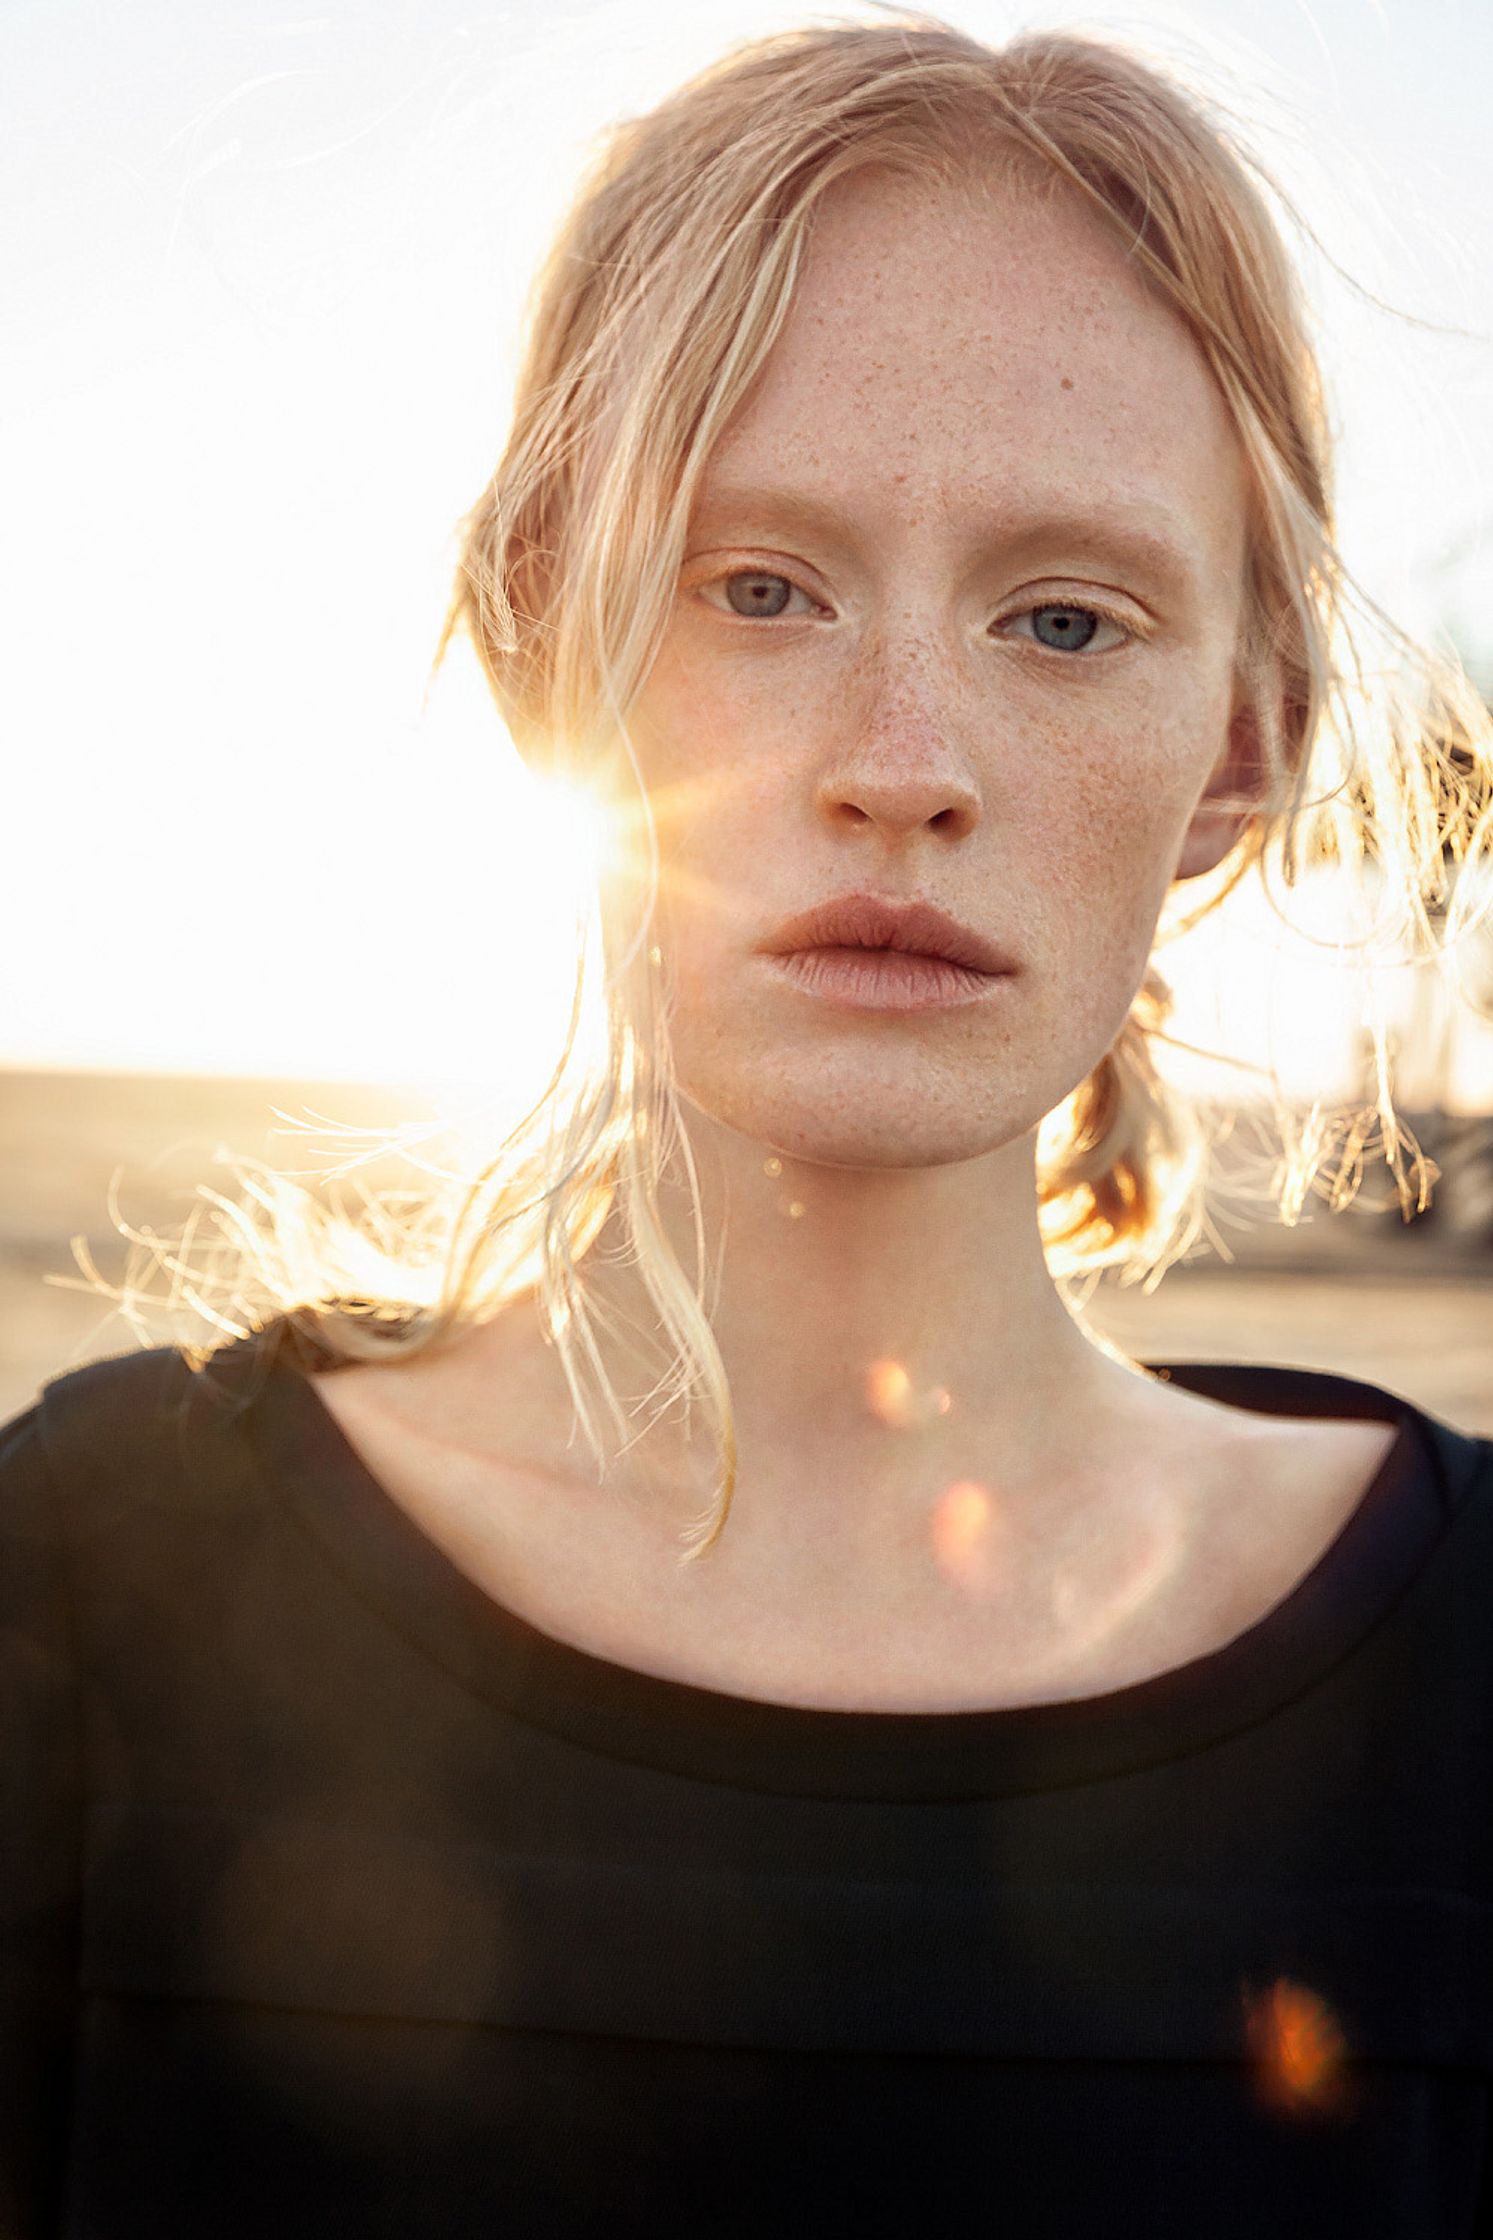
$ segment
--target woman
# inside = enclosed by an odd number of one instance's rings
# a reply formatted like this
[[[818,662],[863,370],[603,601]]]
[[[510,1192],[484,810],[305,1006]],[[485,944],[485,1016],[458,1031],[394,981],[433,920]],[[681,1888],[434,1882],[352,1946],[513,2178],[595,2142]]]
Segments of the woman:
[[[1419,732],[1395,705],[1353,728],[1315,371],[1286,257],[1257,188],[1217,127],[1164,78],[1105,45],[1042,36],[995,53],[934,23],[824,29],[750,46],[613,140],[543,275],[508,454],[468,523],[458,603],[523,751],[595,788],[624,836],[605,874],[611,1074],[598,1089],[556,1084],[531,1141],[469,1194],[422,1299],[279,1281],[276,1313],[197,1363],[159,1347],[62,1377],[6,1433],[6,2233],[962,2234],[981,2215],[1020,2235],[1493,2234],[1486,2150],[1493,1875],[1493,1449],[1373,1385],[1299,1370],[1134,1363],[1088,1335],[1055,1275],[1164,1261],[1195,1221],[1199,1146],[1147,1060],[1166,995],[1149,962],[1163,916],[1194,881],[1211,904],[1274,843],[1398,867],[1412,918],[1442,861],[1486,852],[1487,727],[1454,678]],[[665,1403],[633,1434],[617,1386],[663,1354]]]

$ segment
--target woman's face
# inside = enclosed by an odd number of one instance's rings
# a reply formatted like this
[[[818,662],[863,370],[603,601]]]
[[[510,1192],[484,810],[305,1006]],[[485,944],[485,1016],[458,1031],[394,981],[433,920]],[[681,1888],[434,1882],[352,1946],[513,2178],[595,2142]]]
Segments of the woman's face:
[[[1247,527],[1244,464],[1221,399],[1186,327],[1145,283],[1101,221],[1074,199],[1004,186],[958,191],[875,172],[844,180],[827,197],[784,331],[704,473],[667,638],[634,708],[634,735],[660,835],[665,877],[657,932],[675,989],[671,1037],[686,1100],[776,1152],[836,1166],[916,1167],[973,1158],[1026,1135],[1097,1064],[1125,1022],[1172,878],[1207,867],[1233,834],[1188,829],[1202,793],[1230,751]],[[1014,969],[961,1002],[909,1010],[846,1007],[807,986],[762,949],[785,919],[852,892],[931,902],[1005,952]]]

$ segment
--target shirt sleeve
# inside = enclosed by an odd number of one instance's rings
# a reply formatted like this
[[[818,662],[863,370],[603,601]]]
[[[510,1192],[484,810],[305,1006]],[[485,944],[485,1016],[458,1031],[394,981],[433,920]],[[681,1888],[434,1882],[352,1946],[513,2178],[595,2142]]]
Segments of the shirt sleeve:
[[[4,2240],[37,2240],[60,2233],[76,2025],[83,1762],[77,1669],[65,1583],[57,1503],[41,1450],[38,1405],[0,1427],[0,2233]]]

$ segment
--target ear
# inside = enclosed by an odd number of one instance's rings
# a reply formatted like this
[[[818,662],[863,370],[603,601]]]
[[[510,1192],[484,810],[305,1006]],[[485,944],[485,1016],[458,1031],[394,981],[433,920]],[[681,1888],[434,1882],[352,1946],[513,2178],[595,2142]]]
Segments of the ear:
[[[1190,879],[1215,868],[1234,846],[1251,820],[1254,810],[1230,810],[1217,805],[1234,795],[1264,799],[1264,773],[1255,708],[1247,699],[1239,701],[1231,718],[1225,754],[1211,775],[1190,820],[1178,856],[1174,880]]]

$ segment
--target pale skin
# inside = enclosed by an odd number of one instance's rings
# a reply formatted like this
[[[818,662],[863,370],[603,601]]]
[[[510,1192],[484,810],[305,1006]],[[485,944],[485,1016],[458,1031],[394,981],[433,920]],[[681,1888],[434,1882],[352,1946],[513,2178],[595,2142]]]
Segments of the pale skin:
[[[842,1708],[977,1709],[1104,1692],[1209,1652],[1273,1608],[1343,1526],[1393,1437],[1380,1423],[1273,1419],[1174,1389],[1096,1344],[1062,1304],[1039,1242],[1035,1128],[1112,1045],[1144,972],[1167,886],[1218,863],[1240,828],[1211,798],[1248,780],[1252,714],[1236,672],[1247,535],[1245,467],[1222,401],[1192,339],[1085,208],[993,177],[972,190],[864,172],[831,190],[781,339],[705,469],[668,634],[633,716],[666,868],[658,935],[674,985],[673,1047],[712,1246],[726,1237],[713,1322],[735,1402],[740,1477],[726,1533],[702,1562],[680,1569],[681,1530],[711,1505],[713,1442],[663,1424],[598,1487],[556,1358],[523,1304],[433,1359],[323,1375],[317,1389],[387,1491],[494,1597],[573,1646],[668,1677],[783,1702]],[[906,1015],[837,1012],[776,975],[758,949],[784,917],[851,890],[930,900],[1010,951],[1017,968],[990,1001]],[[635,1275],[610,1268],[603,1296],[638,1323],[652,1317]],[[747,576],[780,612],[739,614],[727,585]],[[1042,642],[1053,610],[1078,618],[1083,648]],[[677,1195],[663,1209],[689,1266],[687,1210]]]

